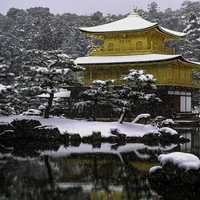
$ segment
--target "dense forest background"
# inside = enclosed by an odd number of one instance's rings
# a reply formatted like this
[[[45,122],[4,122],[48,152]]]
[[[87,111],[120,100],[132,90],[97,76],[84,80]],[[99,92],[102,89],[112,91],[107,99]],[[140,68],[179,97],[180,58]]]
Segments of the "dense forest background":
[[[100,12],[96,12],[89,16],[66,13],[59,15],[52,14],[48,8],[38,7],[25,10],[21,9],[11,8],[6,15],[0,14],[0,114],[11,114],[20,113],[30,108],[39,108],[41,104],[41,99],[38,99],[38,95],[45,93],[49,93],[49,86],[52,92],[56,92],[60,90],[60,85],[59,81],[65,80],[64,86],[72,85],[72,76],[70,75],[66,78],[60,76],[64,74],[55,75],[61,72],[59,69],[48,69],[49,63],[55,67],[58,62],[62,62],[68,69],[72,69],[71,62],[74,58],[87,55],[91,46],[90,41],[79,31],[79,27],[99,25],[117,20],[127,15],[104,15]],[[177,49],[177,54],[182,54],[187,58],[196,61],[200,60],[200,1],[185,1],[179,10],[174,10],[171,8],[161,11],[158,4],[154,2],[150,3],[147,10],[138,10],[139,14],[149,21],[156,22],[165,27],[174,30],[187,32],[186,39],[166,44]],[[60,102],[56,102],[59,108],[57,113],[63,113],[59,110],[66,107],[66,100],[64,104]],[[51,76],[61,77],[54,81]],[[200,77],[199,73],[193,75],[197,78]],[[52,52],[56,58],[52,60]],[[57,87],[52,87],[53,83]],[[67,79],[70,84],[66,83]],[[61,61],[65,58],[65,62]]]
[[[6,15],[0,14],[0,56],[7,56],[2,54],[8,53],[8,58],[12,54],[25,49],[30,49],[49,50],[62,49],[65,53],[74,57],[82,56],[86,55],[90,47],[89,41],[81,33],[78,28],[84,26],[92,26],[106,23],[125,17],[125,15],[108,15],[104,16],[101,12],[97,12],[89,16],[66,13],[59,15],[52,14],[48,8],[37,7],[25,10],[21,9],[11,8]],[[200,1],[193,2],[189,1],[185,1],[182,5],[180,9],[176,10],[169,8],[161,12],[157,3],[153,2],[149,4],[147,10],[139,10],[139,12],[144,18],[153,22],[157,22],[163,26],[172,30],[183,31],[189,34],[184,42],[179,42],[179,45],[175,44],[177,49],[177,53],[181,53],[188,58],[195,60],[200,60]],[[16,52],[9,52],[14,51]]]

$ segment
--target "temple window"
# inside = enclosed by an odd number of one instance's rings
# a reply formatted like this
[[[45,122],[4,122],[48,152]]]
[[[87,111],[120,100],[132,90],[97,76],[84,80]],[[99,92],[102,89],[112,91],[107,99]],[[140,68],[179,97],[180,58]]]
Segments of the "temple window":
[[[129,39],[120,39],[120,43],[123,44],[130,43],[132,41]]]
[[[108,50],[111,51],[113,50],[114,44],[113,43],[109,43],[108,46]]]
[[[142,41],[138,41],[137,43],[136,41],[136,50],[142,50],[143,48],[143,42]]]

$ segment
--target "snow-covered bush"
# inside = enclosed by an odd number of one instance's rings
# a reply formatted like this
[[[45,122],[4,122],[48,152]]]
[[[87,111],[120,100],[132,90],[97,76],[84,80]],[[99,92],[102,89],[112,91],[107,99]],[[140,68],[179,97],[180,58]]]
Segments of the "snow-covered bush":
[[[175,123],[173,119],[166,119],[161,122],[161,126],[173,126]]]
[[[41,110],[31,109],[28,110],[22,113],[22,115],[41,115]]]
[[[177,135],[178,134],[177,131],[171,128],[167,127],[163,127],[158,130],[162,133],[160,134],[171,135]]]

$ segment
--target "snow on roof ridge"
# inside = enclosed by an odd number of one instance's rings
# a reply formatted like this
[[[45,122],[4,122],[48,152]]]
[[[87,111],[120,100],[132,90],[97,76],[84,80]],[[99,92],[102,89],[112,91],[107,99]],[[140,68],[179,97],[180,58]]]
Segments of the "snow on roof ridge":
[[[126,17],[119,20],[114,21],[106,24],[94,26],[92,27],[80,27],[79,29],[83,31],[90,32],[110,32],[125,31],[129,31],[140,30],[149,28],[153,27],[157,25],[157,23],[153,23],[142,18],[140,15],[131,13]]]
[[[127,17],[140,17],[141,19],[141,17],[137,11],[137,9],[133,9],[129,14]]]
[[[136,11],[132,12],[126,17],[116,21],[101,25],[99,25],[91,27],[81,27],[79,28],[81,31],[97,33],[112,32],[132,31],[137,31],[146,29],[156,27],[161,31],[167,34],[175,36],[182,37],[186,35],[186,33],[184,33],[168,29],[161,26],[157,23],[154,23],[147,20],[143,18],[137,13],[135,12]]]

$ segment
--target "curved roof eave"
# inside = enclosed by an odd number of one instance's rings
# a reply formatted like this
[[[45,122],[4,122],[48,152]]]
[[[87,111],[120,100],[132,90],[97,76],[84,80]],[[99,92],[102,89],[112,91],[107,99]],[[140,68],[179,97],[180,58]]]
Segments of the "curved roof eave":
[[[163,27],[158,25],[158,29],[162,32],[167,34],[171,36],[180,37],[184,37],[188,34],[182,32],[174,31]]]
[[[77,64],[84,65],[88,65],[93,64],[91,65],[108,64],[118,64],[127,63],[125,64],[132,63],[148,63],[157,62],[168,61],[181,58],[181,55],[169,55],[155,54],[152,54],[148,55],[141,55],[123,56],[98,56],[80,57],[75,60],[76,65]]]
[[[117,30],[113,31],[115,30],[105,31],[95,31],[82,27],[84,28],[79,28],[80,31],[92,34],[101,34],[108,33],[125,32],[139,32],[144,31],[155,28],[158,28],[159,31],[173,37],[184,37],[188,34],[182,32],[174,31],[163,27],[157,24],[155,24],[153,25],[142,29],[138,29],[122,30]]]
[[[197,62],[191,61],[187,59],[182,56],[180,56],[180,59],[181,61],[195,66],[196,69],[197,67],[200,71],[200,62]]]

